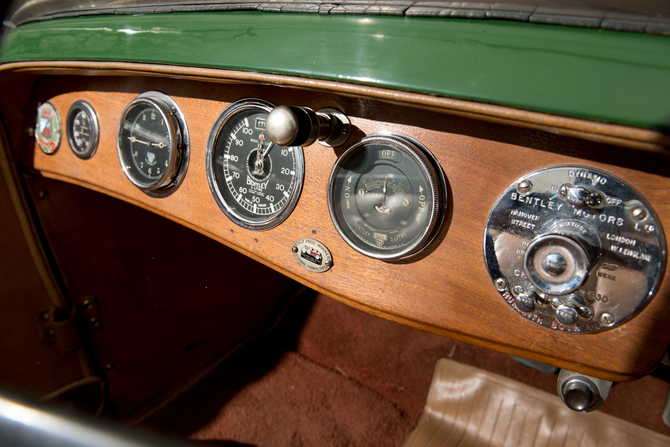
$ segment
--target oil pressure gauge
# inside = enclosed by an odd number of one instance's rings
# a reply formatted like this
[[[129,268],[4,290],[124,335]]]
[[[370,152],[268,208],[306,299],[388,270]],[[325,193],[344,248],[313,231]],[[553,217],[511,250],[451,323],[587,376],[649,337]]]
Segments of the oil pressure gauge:
[[[117,150],[122,169],[129,180],[144,192],[153,197],[164,197],[174,192],[185,176],[188,160],[189,136],[183,116],[177,104],[167,95],[157,92],[147,92],[140,95],[127,106],[123,113],[119,124],[117,136]]]
[[[357,251],[373,258],[391,261],[410,257],[417,254],[428,245],[438,232],[445,215],[447,200],[446,180],[438,162],[424,146],[410,137],[397,134],[373,134],[359,141],[341,155],[331,173],[328,189],[328,201],[331,218],[343,239]]]
[[[66,125],[68,141],[73,152],[76,156],[82,159],[88,159],[92,157],[97,149],[99,138],[99,126],[96,112],[88,102],[80,100],[72,104],[67,114]]]
[[[210,188],[218,205],[231,220],[241,227],[256,230],[265,230],[277,226],[289,216],[294,208],[300,195],[303,183],[304,163],[302,147],[298,146],[282,146],[275,144],[267,137],[265,124],[268,113],[274,109],[274,105],[260,99],[249,99],[233,103],[219,117],[210,135],[207,153],[207,172]]]

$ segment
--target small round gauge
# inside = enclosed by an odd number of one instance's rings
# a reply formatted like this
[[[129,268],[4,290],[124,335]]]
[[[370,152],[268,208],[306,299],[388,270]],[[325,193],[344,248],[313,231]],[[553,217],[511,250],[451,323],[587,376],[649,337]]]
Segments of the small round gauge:
[[[50,155],[54,154],[59,148],[61,140],[61,121],[58,112],[50,102],[44,102],[38,107],[37,112],[34,136],[37,144],[44,153]]]
[[[99,126],[96,112],[88,102],[80,100],[72,104],[68,112],[66,122],[66,126],[68,141],[72,150],[76,156],[82,159],[87,159],[92,157],[97,149],[99,138]]]
[[[218,204],[225,214],[238,225],[248,229],[263,230],[277,226],[289,216],[296,204],[302,188],[304,173],[304,163],[302,147],[297,146],[291,147],[279,146],[271,142],[266,135],[265,128],[266,116],[275,107],[270,103],[255,98],[236,102],[229,106],[218,119],[210,135],[207,156],[207,171],[210,188]]]
[[[446,180],[438,163],[425,147],[410,137],[397,134],[374,134],[360,140],[340,156],[331,172],[328,189],[328,201],[331,217],[342,238],[356,250],[370,257],[389,261],[408,258],[417,254],[430,243],[439,230],[446,210],[447,198]]]
[[[176,103],[168,96],[158,92],[146,92],[139,96],[128,105],[122,114],[117,133],[117,151],[124,172],[130,181],[147,194],[156,197],[165,196],[174,192],[184,177],[188,161],[188,134],[183,116]]]

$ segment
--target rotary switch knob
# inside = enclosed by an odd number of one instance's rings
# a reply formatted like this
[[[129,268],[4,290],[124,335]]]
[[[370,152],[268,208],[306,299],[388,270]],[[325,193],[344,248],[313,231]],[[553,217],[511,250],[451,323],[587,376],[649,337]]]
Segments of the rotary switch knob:
[[[579,209],[590,207],[596,207],[602,204],[602,198],[598,192],[593,192],[586,188],[581,186],[573,186],[569,184],[563,184],[559,190],[560,195],[573,207]]]
[[[590,244],[578,236],[561,234],[545,234],[537,237],[532,241],[526,253],[524,261],[524,270],[529,279],[537,289],[546,294],[555,295],[551,301],[556,310],[555,317],[560,324],[567,325],[574,325],[580,316],[586,319],[592,318],[592,310],[584,305],[582,298],[576,294],[568,295],[580,288],[587,277],[597,250]],[[518,296],[519,306],[526,312],[533,312],[535,300],[532,301],[533,305],[529,305],[530,300],[523,296]]]
[[[535,287],[545,293],[553,295],[563,295],[577,290],[582,284],[587,276],[591,260],[589,254],[585,248],[585,244],[578,242],[572,238],[561,234],[543,234],[534,239],[527,250],[524,261],[524,268],[528,277]]]

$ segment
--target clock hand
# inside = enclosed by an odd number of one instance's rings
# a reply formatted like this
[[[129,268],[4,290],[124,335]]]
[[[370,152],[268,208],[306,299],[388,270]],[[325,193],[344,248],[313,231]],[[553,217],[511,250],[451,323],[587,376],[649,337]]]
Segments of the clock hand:
[[[140,140],[133,136],[127,138],[133,143],[137,142],[148,146],[150,145],[150,143],[142,140]]]

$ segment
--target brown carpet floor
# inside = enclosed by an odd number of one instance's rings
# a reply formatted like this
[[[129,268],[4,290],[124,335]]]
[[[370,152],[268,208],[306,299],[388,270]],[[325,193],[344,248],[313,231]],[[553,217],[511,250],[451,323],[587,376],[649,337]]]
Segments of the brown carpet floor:
[[[180,435],[202,440],[229,440],[265,447],[300,446],[400,446],[415,424],[423,408],[435,363],[440,358],[449,358],[506,376],[552,393],[556,393],[556,377],[524,367],[507,355],[441,337],[366,314],[322,295],[304,296],[293,304],[278,327],[262,339],[249,343],[188,392],[146,421],[146,425]],[[670,430],[661,420],[661,412],[668,388],[668,382],[650,376],[638,381],[615,386],[601,411],[668,435]]]

